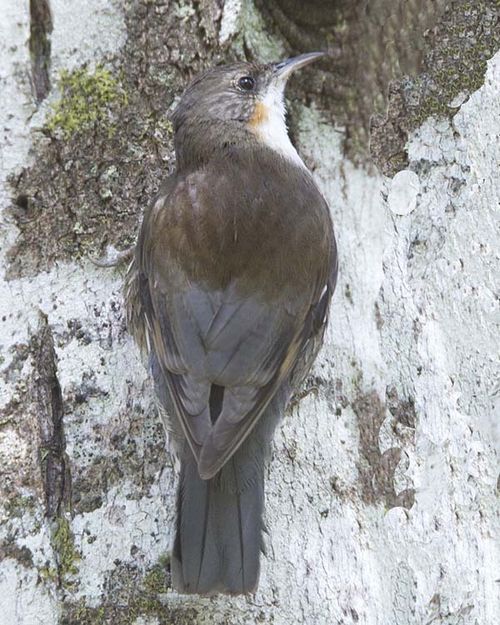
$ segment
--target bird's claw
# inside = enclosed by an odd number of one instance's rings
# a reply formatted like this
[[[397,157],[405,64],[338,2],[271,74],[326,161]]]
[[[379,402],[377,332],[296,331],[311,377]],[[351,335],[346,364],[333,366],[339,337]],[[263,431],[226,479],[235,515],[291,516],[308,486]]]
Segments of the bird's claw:
[[[103,268],[110,268],[119,266],[131,260],[134,252],[134,246],[121,251],[115,248],[111,245],[107,248],[105,256],[97,259],[90,257],[91,262],[98,267]]]

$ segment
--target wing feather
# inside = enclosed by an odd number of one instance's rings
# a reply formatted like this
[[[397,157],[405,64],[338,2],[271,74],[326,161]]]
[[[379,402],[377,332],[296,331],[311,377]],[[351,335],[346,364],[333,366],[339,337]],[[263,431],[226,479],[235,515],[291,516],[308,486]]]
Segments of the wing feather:
[[[145,217],[136,257],[138,287],[147,338],[155,352],[175,408],[175,415],[197,460],[200,476],[205,479],[214,476],[242,444],[284,381],[295,376],[303,364],[310,365],[324,331],[329,300],[333,291],[336,272],[327,262],[306,288],[297,289],[292,282],[280,288],[278,298],[267,299],[260,294],[245,288],[245,272],[227,278],[216,288],[202,280],[193,280],[191,268],[179,256],[173,257],[168,246],[161,242],[146,249],[143,243],[145,239],[155,240],[155,233],[170,227],[188,246],[196,228],[196,222],[180,223],[191,210],[197,219],[203,219],[203,193],[196,193],[196,207],[191,206],[193,181],[189,183],[168,184],[165,194],[157,200]],[[210,398],[213,385],[223,388],[222,403],[219,413],[213,424],[210,413]]]

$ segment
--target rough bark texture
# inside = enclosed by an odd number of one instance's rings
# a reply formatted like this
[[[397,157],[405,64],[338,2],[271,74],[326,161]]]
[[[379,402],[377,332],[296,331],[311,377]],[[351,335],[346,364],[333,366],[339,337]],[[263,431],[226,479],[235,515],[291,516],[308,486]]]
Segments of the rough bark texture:
[[[500,63],[497,2],[311,2],[306,13],[302,2],[246,0],[132,0],[124,4],[109,0],[0,0],[1,238],[0,339],[0,622],[10,625],[147,625],[197,623],[294,623],[386,625],[492,625],[498,618],[497,464],[498,442],[498,352]],[[176,595],[170,588],[168,556],[172,538],[175,474],[154,407],[151,385],[124,323],[121,293],[123,270],[98,268],[91,259],[132,244],[143,209],[173,162],[170,110],[187,80],[200,69],[232,57],[269,60],[317,47],[327,47],[334,58],[294,79],[289,92],[292,136],[331,205],[342,262],[327,341],[313,372],[279,429],[266,482],[268,537],[260,589],[254,597],[204,599]],[[379,171],[366,159],[370,150]]]

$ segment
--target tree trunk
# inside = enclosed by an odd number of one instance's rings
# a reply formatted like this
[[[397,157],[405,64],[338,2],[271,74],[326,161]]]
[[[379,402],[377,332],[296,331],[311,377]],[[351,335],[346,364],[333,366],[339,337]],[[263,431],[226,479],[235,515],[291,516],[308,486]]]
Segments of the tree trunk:
[[[109,0],[0,0],[1,237],[0,324],[0,623],[9,625],[232,623],[407,625],[491,625],[498,619],[497,464],[498,440],[498,352],[500,63],[497,2],[390,2],[215,0],[132,0],[124,4]],[[295,398],[278,431],[266,480],[267,549],[256,596],[204,598],[178,595],[170,588],[169,557],[174,520],[175,476],[147,372],[125,327],[121,291],[125,267],[101,267],[94,260],[132,245],[143,210],[174,163],[170,112],[187,81],[203,68],[236,58],[269,61],[318,48],[328,49],[332,56],[293,80],[288,91],[291,136],[330,204],[339,245],[340,270],[326,343],[303,391]]]

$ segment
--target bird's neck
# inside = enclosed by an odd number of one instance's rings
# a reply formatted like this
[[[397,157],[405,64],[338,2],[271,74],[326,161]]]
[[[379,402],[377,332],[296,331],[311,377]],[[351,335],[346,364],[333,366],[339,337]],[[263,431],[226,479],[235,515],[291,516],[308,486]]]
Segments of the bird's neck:
[[[256,103],[253,115],[248,125],[248,128],[261,144],[272,150],[280,156],[305,169],[305,165],[297,152],[290,139],[286,123],[286,111],[282,89],[276,88],[269,88],[264,98]]]
[[[177,166],[178,170],[190,170],[204,166],[215,158],[218,158],[226,152],[236,150],[238,146],[245,145],[247,141],[245,134],[238,124],[231,125],[227,124],[184,122],[177,127],[174,142]]]
[[[175,142],[175,151],[178,170],[191,170],[204,166],[215,158],[218,159],[225,155],[229,157],[237,153],[259,152],[274,153],[277,158],[285,160],[302,169],[307,169],[288,136],[284,118],[269,116],[258,125],[248,127],[243,125],[239,122],[218,124],[182,124],[176,129]]]

